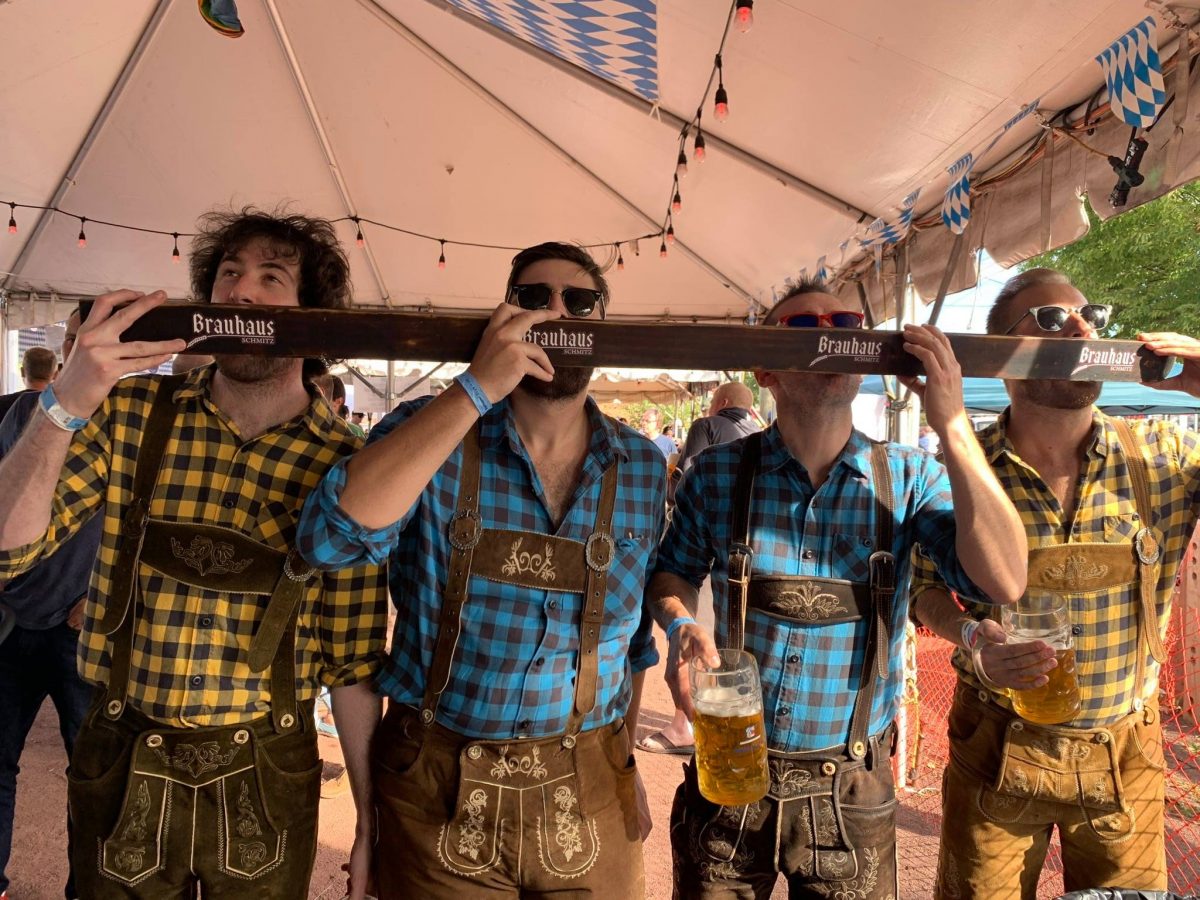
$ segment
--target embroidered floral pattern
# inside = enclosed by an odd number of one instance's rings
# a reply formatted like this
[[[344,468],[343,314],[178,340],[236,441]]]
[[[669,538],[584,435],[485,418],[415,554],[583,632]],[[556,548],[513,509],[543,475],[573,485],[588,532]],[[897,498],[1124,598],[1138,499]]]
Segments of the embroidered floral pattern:
[[[1062,564],[1047,566],[1042,572],[1044,580],[1061,582],[1065,587],[1071,587],[1090,581],[1095,581],[1104,577],[1109,572],[1109,566],[1102,564],[1097,564],[1091,561],[1083,554],[1067,556]]]
[[[880,864],[878,849],[868,847],[862,854],[864,863],[859,877],[842,885],[830,894],[831,900],[869,900],[877,884]]]
[[[267,847],[261,842],[256,842],[242,843],[238,846],[239,859],[243,870],[251,871],[257,868],[267,859]]]
[[[1085,801],[1097,806],[1104,806],[1108,805],[1113,801],[1104,780],[1098,778],[1087,791],[1085,795]]]
[[[545,778],[548,770],[540,759],[538,746],[534,746],[530,755],[518,757],[509,755],[509,745],[500,748],[499,758],[491,770],[492,777],[502,780],[517,773],[539,780]]]
[[[215,542],[211,539],[197,534],[186,548],[172,536],[170,540],[172,553],[190,567],[196,570],[202,576],[243,572],[253,561],[249,558],[238,560],[234,559],[235,548],[230,544],[223,542]]]
[[[769,762],[771,789],[771,795],[781,799],[791,799],[800,795],[807,787],[813,783],[813,775],[808,769],[792,765],[785,761],[771,758]]]
[[[130,840],[143,841],[147,839],[148,833],[148,817],[151,807],[150,793],[146,781],[141,781],[138,786],[134,802],[130,810],[128,819],[121,833],[121,840]]]
[[[818,801],[815,826],[817,845],[823,847],[841,845],[837,820],[832,802],[828,799],[822,798]]]
[[[145,849],[136,847],[125,847],[118,852],[115,859],[115,864],[118,869],[131,873],[139,872],[143,867],[145,855]]]
[[[457,848],[459,853],[477,862],[485,839],[483,811],[487,804],[487,796],[484,790],[478,789],[472,792],[464,803],[465,821],[459,827],[459,837]]]
[[[1069,760],[1080,761],[1087,759],[1093,750],[1091,745],[1065,737],[1047,737],[1035,738],[1029,742],[1029,748],[1054,760],[1071,761]]]
[[[773,605],[782,613],[802,621],[812,622],[827,618],[835,613],[844,612],[841,602],[835,595],[822,591],[819,585],[813,582],[804,582],[794,591],[783,592],[779,594]]]
[[[554,791],[553,800],[558,809],[555,815],[555,840],[568,862],[577,853],[581,853],[583,849],[580,833],[581,819],[576,811],[577,801],[571,789],[565,786],[560,786]]]
[[[504,563],[501,570],[504,576],[531,575],[543,582],[552,583],[557,579],[557,573],[553,564],[553,548],[551,544],[545,544],[544,553],[540,554],[520,551],[524,538],[518,538],[512,545],[509,557]]]
[[[215,741],[208,741],[197,746],[184,743],[177,744],[172,755],[168,756],[160,747],[155,747],[154,752],[163,763],[197,777],[207,772],[229,764],[237,753],[238,748],[234,746],[224,753],[221,752],[219,743]]]
[[[238,816],[235,827],[240,837],[247,838],[261,835],[261,830],[257,816],[254,811],[250,795],[249,782],[243,781],[241,785],[237,802]]]
[[[1015,766],[1012,778],[1011,785],[1011,792],[1025,796],[1029,796],[1032,792],[1032,788],[1028,774],[1024,769]]]

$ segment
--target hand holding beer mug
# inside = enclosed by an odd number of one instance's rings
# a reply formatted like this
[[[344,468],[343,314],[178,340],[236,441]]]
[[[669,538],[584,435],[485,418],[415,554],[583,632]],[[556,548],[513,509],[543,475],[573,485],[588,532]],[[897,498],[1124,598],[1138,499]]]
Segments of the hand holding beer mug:
[[[769,779],[762,696],[756,661],[752,655],[744,651],[720,649],[720,666],[711,666],[702,658],[693,658],[690,668],[691,693],[694,709],[695,762],[701,795],[712,802],[726,807],[758,802],[768,791]]]
[[[1012,671],[1019,672],[1024,663],[1024,671],[1034,673],[1005,679],[1006,685],[997,684],[984,670],[981,655],[987,640],[977,641],[972,651],[976,672],[988,686],[1009,696],[1016,713],[1028,721],[1040,724],[1059,724],[1072,720],[1082,707],[1077,678],[1068,601],[1061,594],[1032,591],[1013,604],[1002,608],[1001,617],[1007,649],[1011,648]],[[1055,665],[1047,671],[1041,672],[1042,647],[1052,651]],[[1040,673],[1047,679],[1045,684],[1029,685],[1031,681],[1041,681]],[[1030,648],[1023,656],[1021,648]]]

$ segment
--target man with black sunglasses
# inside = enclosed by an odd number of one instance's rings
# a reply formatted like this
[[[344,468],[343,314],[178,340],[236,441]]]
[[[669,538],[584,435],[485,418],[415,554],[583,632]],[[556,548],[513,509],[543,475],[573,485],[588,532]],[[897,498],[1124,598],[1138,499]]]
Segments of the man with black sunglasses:
[[[852,427],[851,406],[862,376],[756,371],[756,378],[775,397],[779,418],[767,431],[702,450],[676,490],[675,511],[648,591],[655,617],[668,636],[667,680],[677,705],[692,715],[686,664],[697,657],[713,665],[716,646],[746,649],[756,658],[762,682],[770,784],[768,796],[744,807],[718,807],[699,794],[695,765],[688,764],[670,819],[676,898],[768,898],[780,874],[788,879],[791,898],[849,897],[874,900],[898,897],[895,844],[894,719],[902,686],[902,648],[908,609],[906,583],[910,549],[921,542],[949,582],[968,594],[1011,603],[1024,590],[1024,535],[1018,518],[986,463],[963,407],[960,371],[947,337],[934,327],[905,327],[905,348],[923,363],[928,378],[905,380],[924,401],[926,416],[947,449],[945,467],[917,448],[871,441]],[[863,317],[814,281],[793,286],[765,318],[764,327],[862,327]],[[697,588],[711,569],[717,641],[696,624]]]
[[[550,242],[523,251],[514,258],[503,302],[494,312],[470,366],[442,396],[403,403],[372,429],[365,449],[328,478],[301,517],[298,542],[313,565],[336,569],[362,559],[389,560],[392,595],[398,611],[390,657],[376,684],[389,706],[373,742],[378,832],[375,866],[380,896],[459,900],[463,897],[569,895],[636,898],[645,892],[640,838],[649,821],[631,753],[643,672],[658,661],[642,593],[665,521],[665,463],[657,447],[631,429],[606,418],[586,393],[592,369],[552,366],[543,348],[523,339],[531,327],[560,317],[601,318],[609,295],[602,270],[582,247]]]
[[[1200,436],[1165,422],[1130,422],[1108,417],[1095,408],[1101,384],[1092,382],[1014,380],[1006,383],[1012,405],[979,437],[992,468],[1022,517],[1028,541],[1029,591],[1063,596],[1068,601],[1074,656],[1063,655],[1079,686],[1079,709],[1069,721],[1044,726],[1016,717],[1011,693],[1045,686],[1059,662],[1047,642],[1007,639],[992,610],[961,597],[959,605],[921,557],[915,558],[913,590],[916,617],[956,647],[952,660],[958,683],[949,719],[950,764],[943,778],[943,825],[936,896],[947,900],[1035,898],[1050,836],[1059,829],[1066,891],[1100,887],[1160,891],[1168,888],[1164,838],[1164,753],[1158,710],[1158,686],[1173,587],[1180,560],[1200,512]],[[988,317],[988,333],[1068,339],[1094,339],[1109,322],[1111,307],[1091,303],[1059,272],[1041,267],[1010,278],[997,297]],[[1183,359],[1183,373],[1153,386],[1179,388],[1200,396],[1200,341],[1176,334],[1141,334],[1149,349]]]

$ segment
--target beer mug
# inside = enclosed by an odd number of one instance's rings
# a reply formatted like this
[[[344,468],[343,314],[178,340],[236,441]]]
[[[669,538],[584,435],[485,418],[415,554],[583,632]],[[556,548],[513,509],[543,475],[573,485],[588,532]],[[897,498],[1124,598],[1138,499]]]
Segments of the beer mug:
[[[749,804],[760,800],[768,791],[769,779],[762,695],[756,661],[749,652],[730,649],[718,650],[721,662],[718,667],[711,667],[700,657],[692,659],[690,671],[691,694],[695,710],[694,722],[695,760],[700,792],[708,801],[725,806]]]
[[[1077,678],[1068,600],[1060,594],[1032,590],[1012,605],[1003,607],[1001,611],[1001,622],[1010,642],[1023,643],[1039,640],[1054,648],[1057,665],[1047,673],[1048,683],[1044,686],[1018,690],[1010,689],[1008,693],[1015,712],[1028,721],[1040,724],[1058,724],[1070,721],[1080,712],[1081,698]]]

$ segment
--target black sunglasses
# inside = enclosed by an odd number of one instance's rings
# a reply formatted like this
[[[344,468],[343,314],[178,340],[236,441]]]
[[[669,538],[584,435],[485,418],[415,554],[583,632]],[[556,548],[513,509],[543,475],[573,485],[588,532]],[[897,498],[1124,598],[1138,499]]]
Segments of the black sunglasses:
[[[566,287],[560,292],[564,306],[572,317],[585,318],[591,315],[594,309],[599,306],[602,320],[604,316],[604,297],[602,291],[576,287]],[[508,301],[526,310],[538,310],[547,308],[551,302],[555,289],[545,284],[515,284],[510,287]]]
[[[1090,303],[1078,308],[1051,305],[1029,308],[1003,334],[1011,334],[1024,318],[1031,315],[1040,329],[1049,332],[1061,331],[1073,313],[1077,313],[1083,321],[1097,331],[1108,325],[1112,311],[1112,305]]]

